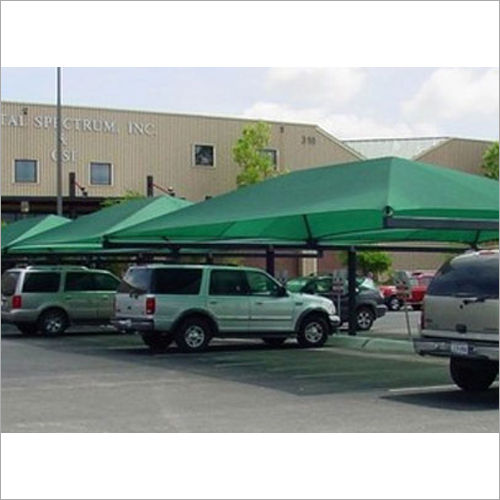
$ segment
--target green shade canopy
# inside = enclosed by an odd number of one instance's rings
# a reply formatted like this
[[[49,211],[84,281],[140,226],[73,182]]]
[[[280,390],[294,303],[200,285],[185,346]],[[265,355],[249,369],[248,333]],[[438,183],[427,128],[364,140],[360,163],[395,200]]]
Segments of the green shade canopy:
[[[71,221],[67,218],[54,215],[47,215],[45,216],[31,217],[7,224],[1,231],[1,246],[2,252],[17,244],[20,244],[28,239],[44,233],[55,228],[65,225]]]
[[[191,202],[170,196],[161,196],[153,198],[140,198],[117,204],[88,215],[80,217],[63,227],[57,227],[43,234],[24,240],[19,244],[14,245],[8,252],[13,253],[50,252],[66,253],[71,252],[99,250],[103,248],[103,241],[104,237],[117,231],[124,230],[129,226],[141,225],[147,223],[150,219],[165,215],[192,204]]]
[[[433,241],[471,244],[498,239],[499,194],[497,181],[451,169],[393,157],[301,170],[219,196],[171,214],[115,231],[109,242],[156,241],[219,241],[224,240],[297,241],[317,244],[341,244],[415,241]],[[385,222],[387,213],[396,218],[438,218],[445,221],[468,219],[473,228],[457,229],[452,226],[442,229],[386,229]],[[479,220],[490,222],[493,227],[475,229],[474,223]]]

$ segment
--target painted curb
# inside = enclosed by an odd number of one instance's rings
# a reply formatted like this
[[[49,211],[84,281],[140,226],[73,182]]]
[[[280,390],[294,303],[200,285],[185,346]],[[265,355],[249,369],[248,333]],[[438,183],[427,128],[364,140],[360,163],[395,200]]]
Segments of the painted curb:
[[[412,341],[406,340],[387,339],[379,337],[368,337],[341,335],[333,335],[328,342],[329,346],[349,349],[353,349],[374,352],[400,353],[403,354],[415,354]]]

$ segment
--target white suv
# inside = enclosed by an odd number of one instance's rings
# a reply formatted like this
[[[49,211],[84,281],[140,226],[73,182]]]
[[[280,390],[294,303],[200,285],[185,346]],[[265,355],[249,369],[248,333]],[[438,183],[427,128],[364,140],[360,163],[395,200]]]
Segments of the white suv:
[[[324,344],[328,336],[340,323],[332,301],[323,297],[288,292],[284,287],[260,269],[241,267],[202,265],[169,265],[153,264],[129,268],[118,290],[115,300],[115,318],[111,323],[121,330],[140,333],[145,343],[154,350],[164,350],[174,339],[180,349],[186,352],[194,352],[204,350],[212,337],[257,337],[274,346],[280,345],[290,336],[295,336],[302,347],[319,347]]]
[[[486,390],[498,376],[499,320],[499,250],[489,250],[467,253],[455,258],[443,265],[430,284],[425,298],[422,313],[420,337],[415,340],[416,353],[450,357],[450,373],[455,383],[464,390]]]

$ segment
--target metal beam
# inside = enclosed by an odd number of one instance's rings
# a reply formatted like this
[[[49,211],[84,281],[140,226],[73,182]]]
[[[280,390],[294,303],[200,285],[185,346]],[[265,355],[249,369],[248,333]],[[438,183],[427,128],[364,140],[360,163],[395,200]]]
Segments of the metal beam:
[[[469,230],[473,231],[482,230],[492,230],[494,231],[499,229],[499,220],[483,219],[434,218],[416,217],[397,217],[385,216],[383,223],[385,229],[433,229],[456,230]]]

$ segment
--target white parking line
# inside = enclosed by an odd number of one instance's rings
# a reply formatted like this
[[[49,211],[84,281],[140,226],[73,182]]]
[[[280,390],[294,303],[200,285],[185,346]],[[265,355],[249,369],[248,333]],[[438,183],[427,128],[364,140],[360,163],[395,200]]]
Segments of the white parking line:
[[[453,384],[448,384],[450,385],[441,385],[429,386],[415,387],[401,388],[397,388],[389,389],[389,392],[417,392],[431,390],[455,389],[459,390],[457,386]]]
[[[431,390],[438,390],[459,389],[459,387],[453,384],[447,385],[423,386],[419,387],[397,388],[390,389],[387,391],[396,393],[399,392],[417,392]],[[490,388],[498,388],[499,386],[498,382],[492,384]]]

